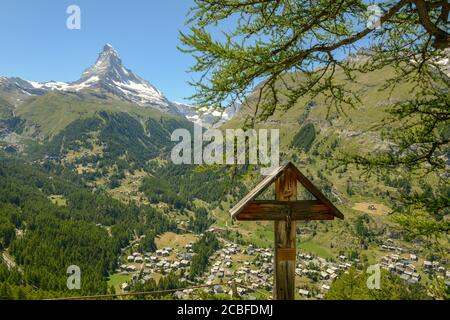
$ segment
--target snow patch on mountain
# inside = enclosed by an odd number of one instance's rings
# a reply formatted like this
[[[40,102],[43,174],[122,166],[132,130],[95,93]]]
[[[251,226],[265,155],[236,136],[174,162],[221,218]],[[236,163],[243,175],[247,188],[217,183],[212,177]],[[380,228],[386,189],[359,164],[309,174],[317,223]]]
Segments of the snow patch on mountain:
[[[238,105],[233,105],[223,109],[224,110],[213,109],[205,108],[207,107],[197,108],[181,103],[173,103],[177,110],[189,120],[193,122],[206,128],[214,128],[219,127],[226,122],[234,117],[241,107]]]

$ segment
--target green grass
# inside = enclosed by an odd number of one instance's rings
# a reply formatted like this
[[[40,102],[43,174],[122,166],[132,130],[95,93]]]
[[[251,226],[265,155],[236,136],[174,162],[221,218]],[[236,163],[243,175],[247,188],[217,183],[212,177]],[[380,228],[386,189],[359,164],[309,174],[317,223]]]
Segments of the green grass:
[[[39,126],[39,130],[47,137],[53,137],[69,125],[76,120],[90,118],[100,111],[117,112],[126,112],[136,117],[145,119],[152,118],[158,121],[162,118],[173,119],[178,117],[150,108],[146,108],[131,104],[124,103],[116,100],[103,100],[95,99],[81,95],[77,95],[68,93],[51,92],[45,95],[33,98],[18,107],[17,115],[26,120],[31,124],[35,124]]]
[[[63,197],[65,196],[59,195],[51,195],[49,198],[52,203],[58,206],[62,206],[63,207],[67,206],[67,200]]]
[[[255,237],[249,240],[258,246],[268,247],[273,246],[274,236],[274,228],[270,226],[262,226],[258,224],[258,228],[255,231]],[[248,222],[251,223],[253,222]]]
[[[113,287],[115,288],[116,292],[119,292],[121,288],[120,288],[122,284],[130,280],[131,279],[131,275],[127,274],[129,275],[117,273],[110,276],[108,282],[108,287],[114,286]]]
[[[305,252],[317,255],[323,258],[330,258],[334,256],[335,255],[330,252],[331,250],[324,245],[315,242],[310,240],[306,241],[299,241],[298,245],[298,249]]]

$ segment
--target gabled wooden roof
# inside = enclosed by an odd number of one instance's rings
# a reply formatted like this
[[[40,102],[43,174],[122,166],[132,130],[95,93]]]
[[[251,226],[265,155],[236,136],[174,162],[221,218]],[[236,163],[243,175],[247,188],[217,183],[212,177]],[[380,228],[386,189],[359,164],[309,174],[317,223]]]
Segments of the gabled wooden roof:
[[[269,175],[265,178],[230,210],[231,218],[236,219],[241,212],[251,205],[258,196],[268,188],[271,184],[275,182],[278,177],[286,170],[290,168],[295,175],[297,179],[304,188],[308,191],[318,200],[317,202],[327,207],[332,215],[337,218],[344,219],[344,215],[328,200],[324,194],[313,185],[311,181],[304,176],[291,162],[277,168]]]

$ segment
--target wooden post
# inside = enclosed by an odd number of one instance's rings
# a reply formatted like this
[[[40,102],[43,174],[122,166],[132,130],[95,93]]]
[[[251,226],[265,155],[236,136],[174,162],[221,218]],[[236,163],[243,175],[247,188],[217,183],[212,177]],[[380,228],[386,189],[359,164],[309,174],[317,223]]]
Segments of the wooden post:
[[[236,282],[233,278],[231,285],[232,289],[232,299],[236,299],[240,298],[237,288]]]
[[[275,243],[274,269],[275,273],[273,295],[273,300],[294,300],[295,296],[296,239],[296,220],[332,220],[336,217],[344,220],[344,215],[326,198],[324,194],[291,163],[287,163],[273,171],[270,175],[265,178],[230,210],[231,218],[241,221],[274,221]],[[256,200],[257,197],[275,182],[276,200]],[[297,201],[297,183],[299,183],[317,199]]]
[[[288,212],[285,221],[274,221],[275,241],[274,269],[275,273],[273,295],[273,300],[294,300],[295,296],[295,276],[296,254],[296,222],[292,217],[292,212]],[[291,168],[289,168],[276,179],[275,186],[276,200],[281,201],[293,201],[297,200],[297,180],[295,175]]]

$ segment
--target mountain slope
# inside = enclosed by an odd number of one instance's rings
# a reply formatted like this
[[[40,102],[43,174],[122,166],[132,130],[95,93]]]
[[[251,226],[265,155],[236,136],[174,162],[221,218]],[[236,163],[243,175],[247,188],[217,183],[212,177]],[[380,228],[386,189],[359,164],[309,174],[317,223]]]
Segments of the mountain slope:
[[[52,91],[42,96],[31,97],[15,108],[16,116],[20,117],[29,122],[30,125],[36,125],[39,132],[46,138],[50,138],[63,129],[73,121],[82,118],[88,117],[99,111],[120,112],[128,113],[138,118],[148,118],[150,117],[158,119],[163,118],[178,119],[183,122],[188,123],[188,121],[181,116],[175,115],[157,110],[153,108],[142,108],[138,107],[134,104],[114,99],[104,99],[93,96],[89,93],[83,92],[68,92]]]
[[[101,192],[94,193],[81,184],[71,181],[73,177],[59,175],[49,172],[38,166],[25,164],[19,159],[5,156],[0,152],[0,253],[7,249],[20,268],[13,271],[18,273],[18,277],[2,279],[6,271],[2,270],[3,262],[0,258],[0,284],[3,299],[14,298],[4,285],[21,286],[29,294],[36,295],[38,298],[73,294],[67,287],[67,266],[76,265],[82,269],[84,287],[76,294],[104,294],[108,292],[106,276],[115,270],[120,249],[129,244],[135,235],[146,235],[149,241],[153,241],[156,234],[175,229],[175,225],[159,212],[150,208],[121,203]],[[8,230],[12,230],[12,234],[5,242],[3,237]],[[52,201],[56,196],[63,200],[60,204]]]
[[[203,121],[206,126],[218,125],[232,118],[236,111],[237,107],[231,107],[220,113],[206,110],[198,110],[186,104],[169,101],[158,89],[149,82],[125,67],[118,53],[110,44],[106,44],[100,53],[95,63],[84,71],[79,80],[70,83],[53,81],[42,83],[26,80],[16,77],[0,77],[0,97],[15,105],[19,105],[33,97],[46,95],[51,92],[63,92],[83,95],[88,97],[105,100],[118,100],[141,107],[154,109],[168,113],[183,116],[193,122]]]

